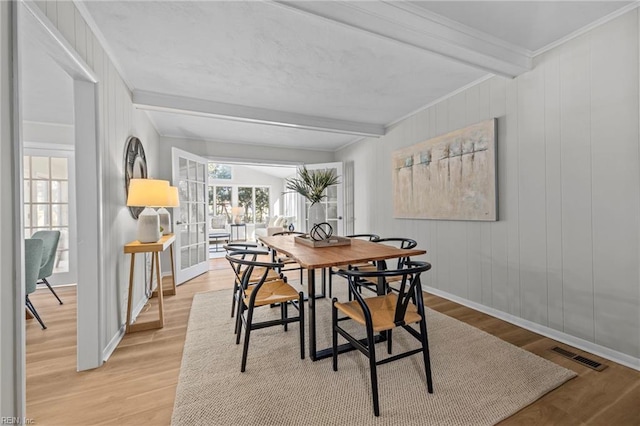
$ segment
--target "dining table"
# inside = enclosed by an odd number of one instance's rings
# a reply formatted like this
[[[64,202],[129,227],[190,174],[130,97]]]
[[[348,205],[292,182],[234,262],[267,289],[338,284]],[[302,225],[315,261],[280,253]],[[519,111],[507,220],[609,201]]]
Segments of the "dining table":
[[[316,338],[316,271],[338,266],[405,257],[411,257],[425,254],[427,250],[419,249],[402,249],[388,245],[352,238],[349,245],[341,245],[321,247],[314,247],[297,242],[294,235],[278,235],[272,236],[258,237],[261,243],[278,253],[283,253],[296,261],[302,268],[307,270],[308,315],[309,357],[314,361],[332,356],[332,348],[317,349]],[[377,284],[377,295],[384,295],[386,290],[383,278],[381,276]],[[350,345],[339,348],[340,352],[352,349]],[[380,270],[384,267],[384,262],[376,262]]]

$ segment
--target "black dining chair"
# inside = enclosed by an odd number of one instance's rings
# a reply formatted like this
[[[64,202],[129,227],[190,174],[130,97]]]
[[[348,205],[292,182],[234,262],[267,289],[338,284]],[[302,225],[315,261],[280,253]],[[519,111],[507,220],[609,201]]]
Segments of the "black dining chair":
[[[303,268],[293,259],[286,255],[277,254],[274,250],[274,261],[281,263],[285,266],[278,272],[284,273],[290,271],[299,271],[299,280],[300,285],[303,285]],[[276,232],[270,236],[304,235],[306,234],[302,232],[292,231],[284,231],[280,232]]]
[[[349,269],[349,265],[340,265],[335,267],[329,268],[328,289],[328,294],[331,299],[332,296],[332,287],[333,277],[339,269]],[[346,237],[350,238],[361,239],[373,242],[379,241],[380,237],[378,234],[369,234],[357,234],[347,235]],[[365,266],[368,264],[360,264],[358,265],[351,265],[351,269],[358,266]]]
[[[428,262],[404,261],[399,269],[362,271],[358,270],[341,270],[337,273],[346,278],[355,299],[344,303],[339,302],[336,298],[332,298],[332,348],[333,370],[338,371],[338,333],[352,345],[369,359],[370,375],[374,414],[380,416],[377,374],[377,366],[422,352],[428,393],[433,393],[433,388],[425,311],[420,277],[422,273],[427,271],[432,267]],[[375,351],[375,333],[380,333],[386,338],[388,355],[392,355],[392,330],[401,327],[420,342],[420,348],[414,349],[378,360]],[[376,279],[380,277],[401,277],[398,292],[391,292],[381,296],[369,297],[362,297],[357,288],[358,282],[364,279]],[[366,340],[359,340],[339,324],[349,319],[364,326],[366,331]],[[418,323],[418,331],[410,325]],[[339,319],[338,312],[345,315]]]
[[[231,264],[240,282],[240,295],[236,315],[236,344],[239,344],[243,327],[245,331],[241,367],[241,372],[245,371],[246,367],[250,336],[252,331],[272,326],[283,325],[285,333],[289,323],[298,322],[300,329],[300,357],[304,360],[304,314],[303,293],[296,290],[283,279],[267,280],[270,271],[283,267],[283,263],[262,261],[258,260],[260,256],[264,256],[264,251],[246,250],[228,252],[226,258]],[[281,315],[279,319],[270,320],[259,322],[254,322],[254,310],[263,306],[275,305],[280,304]],[[289,303],[298,310],[298,317],[288,317],[288,309]],[[256,269],[262,270],[260,279],[251,286],[250,283]]]
[[[227,253],[231,253],[242,250],[258,250],[258,244],[245,242],[243,243],[229,243],[224,245],[223,248]],[[231,317],[234,317],[236,309],[236,304],[240,294],[240,286],[241,284],[239,276],[240,276],[239,271],[234,270],[235,275],[234,278],[234,283],[232,297]],[[254,285],[261,279],[263,270],[265,268],[254,268],[253,274],[249,280],[249,285]],[[273,280],[282,278],[282,274],[270,269],[267,276],[267,280]],[[270,254],[268,251],[262,251],[265,258],[269,258]],[[240,268],[240,265],[236,265],[235,268]],[[233,263],[230,267],[234,268]]]
[[[385,270],[394,268],[401,269],[402,265],[411,260],[409,256],[405,256],[389,261],[384,260],[373,262],[369,264],[357,265],[352,269],[363,271]],[[375,241],[376,243],[388,245],[401,249],[412,249],[417,246],[417,242],[411,238],[399,237],[391,237],[389,238],[380,238]],[[363,287],[374,292],[377,292],[377,280],[373,280],[368,277],[358,281],[358,289],[361,293]],[[391,276],[384,276],[385,286],[387,290],[394,290],[396,289],[389,284],[395,283],[401,280],[401,276]],[[389,263],[393,264],[390,267]]]

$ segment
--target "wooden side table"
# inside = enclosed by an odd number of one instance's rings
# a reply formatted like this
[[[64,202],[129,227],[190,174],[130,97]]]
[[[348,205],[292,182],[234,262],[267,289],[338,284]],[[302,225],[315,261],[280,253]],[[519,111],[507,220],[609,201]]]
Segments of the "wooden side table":
[[[129,282],[126,333],[134,332],[164,327],[163,296],[176,294],[175,271],[173,256],[173,245],[175,241],[175,234],[169,234],[161,237],[158,242],[150,243],[141,243],[137,240],[127,244],[124,247],[124,253],[131,254],[131,258]],[[153,292],[152,297],[157,295],[158,299],[158,304],[159,320],[131,324],[133,291],[134,281],[135,259],[136,253],[152,253],[150,282],[153,283],[154,271],[157,281],[157,290]],[[170,249],[170,259],[172,275],[172,284],[171,288],[163,289],[160,264],[160,253],[168,248]]]

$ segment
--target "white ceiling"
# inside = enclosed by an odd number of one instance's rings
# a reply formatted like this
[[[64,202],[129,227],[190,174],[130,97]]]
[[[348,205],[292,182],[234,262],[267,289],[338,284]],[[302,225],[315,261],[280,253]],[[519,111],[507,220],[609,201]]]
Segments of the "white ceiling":
[[[479,1],[469,2],[350,1],[346,2],[202,1],[85,1],[78,7],[98,35],[133,93],[135,106],[147,110],[160,135],[205,140],[216,140],[333,151],[366,135],[381,136],[386,126],[492,73],[513,77],[531,68],[531,54],[633,3],[610,1],[564,2]]]

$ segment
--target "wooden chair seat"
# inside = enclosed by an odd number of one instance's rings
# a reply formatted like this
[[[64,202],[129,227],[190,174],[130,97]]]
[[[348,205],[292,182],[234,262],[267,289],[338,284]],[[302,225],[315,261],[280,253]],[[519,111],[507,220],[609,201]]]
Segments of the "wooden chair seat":
[[[399,325],[394,323],[394,317],[398,298],[395,293],[391,293],[384,296],[365,298],[364,300],[371,313],[373,328],[374,332],[379,332],[393,329]],[[367,325],[363,311],[358,302],[354,301],[343,303],[336,303],[335,305],[338,310],[358,323],[362,325]],[[404,323],[408,324],[420,322],[421,317],[417,310],[417,308],[413,303],[409,303],[404,318]]]
[[[281,279],[277,280],[265,282],[260,288],[255,300],[254,306],[261,306],[287,302],[287,301],[296,300],[299,298],[299,293],[291,286]],[[244,303],[248,305],[249,303],[249,299],[256,287],[248,287],[245,292],[246,296],[244,299]]]

